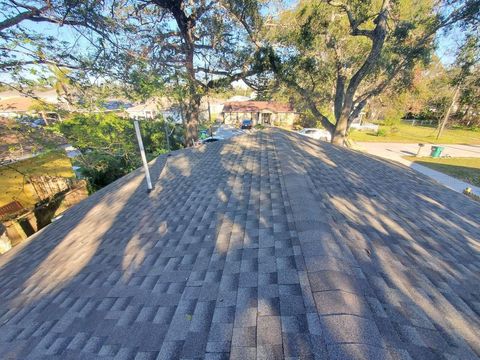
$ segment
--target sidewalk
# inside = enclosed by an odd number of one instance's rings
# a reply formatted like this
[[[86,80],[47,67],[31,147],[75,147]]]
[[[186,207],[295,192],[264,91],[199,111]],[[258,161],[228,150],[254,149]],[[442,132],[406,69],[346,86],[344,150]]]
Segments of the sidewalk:
[[[455,191],[462,193],[467,187],[471,187],[473,194],[480,195],[480,187],[477,187],[443,173],[412,162],[404,158],[404,156],[412,156],[416,155],[418,148],[418,144],[398,143],[378,143],[358,142],[356,144],[358,150],[374,155],[399,162],[435,180],[445,186]],[[467,145],[449,144],[447,145],[438,145],[446,148],[441,155],[453,157],[480,157],[480,146],[474,145]],[[420,152],[420,156],[429,156],[431,145],[426,144]]]

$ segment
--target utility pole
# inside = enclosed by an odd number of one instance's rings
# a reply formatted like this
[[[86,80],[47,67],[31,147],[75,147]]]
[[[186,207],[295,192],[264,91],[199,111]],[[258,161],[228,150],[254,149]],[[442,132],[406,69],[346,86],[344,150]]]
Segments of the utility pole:
[[[167,121],[168,120],[164,119],[164,128],[166,139],[166,143],[168,152],[170,152],[170,146],[169,135]]]
[[[134,119],[134,125],[137,139],[142,160],[145,172],[146,182],[147,180],[147,186],[148,192],[149,192],[153,189],[150,174],[146,157],[142,138],[141,134],[138,120]]]
[[[452,101],[446,112],[444,117],[439,127],[436,139],[438,140],[440,137],[447,123],[450,116],[450,114],[456,102],[458,95],[459,95],[460,87],[461,86],[457,85],[453,96]]]

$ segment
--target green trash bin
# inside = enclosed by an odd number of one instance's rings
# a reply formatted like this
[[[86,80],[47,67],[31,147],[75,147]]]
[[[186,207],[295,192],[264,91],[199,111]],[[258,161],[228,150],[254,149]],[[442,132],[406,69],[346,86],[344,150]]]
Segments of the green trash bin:
[[[438,146],[432,146],[431,149],[431,157],[434,158],[439,158],[441,154],[444,149],[444,147]]]

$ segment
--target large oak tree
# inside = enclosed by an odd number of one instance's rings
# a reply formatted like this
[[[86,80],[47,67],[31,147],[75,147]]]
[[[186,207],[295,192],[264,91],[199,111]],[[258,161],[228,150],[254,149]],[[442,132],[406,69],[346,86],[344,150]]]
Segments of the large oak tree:
[[[408,82],[415,64],[421,61],[427,62],[435,45],[435,35],[441,30],[458,23],[478,24],[480,1],[472,0],[463,1],[403,0],[355,0],[351,1],[335,0],[300,1],[294,9],[284,12],[271,30],[265,33],[263,46],[269,48],[269,65],[278,78],[299,94],[311,112],[332,135],[332,143],[344,144],[350,124],[361,112],[370,99],[380,94],[397,82]]]
[[[186,127],[185,144],[190,147],[197,139],[201,100],[210,90],[227,87],[234,81],[252,76],[255,72],[255,49],[250,42],[246,29],[257,29],[261,20],[259,13],[260,7],[257,1],[245,0],[206,0],[198,1],[176,0],[145,0],[141,1],[114,1],[110,4],[114,7],[112,19],[120,18],[116,25],[123,30],[114,47],[106,44],[107,53],[91,65],[104,72],[105,76],[120,79],[141,91],[154,91],[156,86],[171,94],[181,94],[181,103]],[[142,85],[144,89],[138,89],[138,85]]]

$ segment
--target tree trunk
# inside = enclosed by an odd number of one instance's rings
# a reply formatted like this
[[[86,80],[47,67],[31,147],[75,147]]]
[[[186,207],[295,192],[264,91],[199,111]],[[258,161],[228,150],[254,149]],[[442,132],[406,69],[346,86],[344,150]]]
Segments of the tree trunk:
[[[343,146],[345,143],[346,139],[346,135],[348,127],[348,120],[349,114],[347,114],[344,110],[338,119],[332,137],[332,144]]]
[[[379,60],[381,52],[383,48],[387,32],[387,16],[390,5],[390,0],[384,0],[381,11],[380,12],[374,21],[377,24],[373,30],[368,31],[368,36],[372,41],[372,46],[367,57],[362,65],[352,77],[349,82],[347,89],[343,98],[343,104],[340,116],[337,120],[332,139],[332,144],[344,145],[346,140],[346,135],[349,125],[349,121],[352,111],[354,111],[354,96],[360,84]],[[341,96],[338,93],[336,97]],[[359,30],[355,28],[351,30]],[[343,80],[341,84],[343,87]],[[337,109],[335,112],[338,113]]]
[[[185,137],[185,142],[186,146],[193,146],[198,139],[199,110],[200,110],[201,95],[197,92],[196,81],[196,73],[194,65],[194,47],[193,28],[190,28],[185,37],[187,50],[186,55],[186,63],[189,85],[189,99],[188,110],[186,118],[187,125]]]
[[[198,139],[198,133],[199,113],[201,96],[197,90],[197,86],[196,71],[194,63],[195,43],[195,35],[196,19],[195,14],[189,14],[185,7],[185,3],[181,0],[154,0],[155,3],[162,8],[167,9],[172,15],[175,20],[183,38],[182,51],[186,57],[184,61],[188,83],[188,97],[187,108],[185,114],[186,121],[185,142],[185,146],[193,146]]]
[[[194,96],[190,101],[187,111],[186,116],[186,123],[185,142],[185,146],[189,147],[194,145],[198,139],[199,110],[200,106],[200,97]]]

